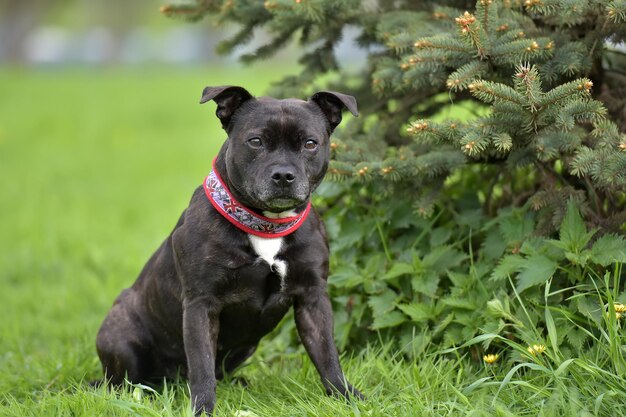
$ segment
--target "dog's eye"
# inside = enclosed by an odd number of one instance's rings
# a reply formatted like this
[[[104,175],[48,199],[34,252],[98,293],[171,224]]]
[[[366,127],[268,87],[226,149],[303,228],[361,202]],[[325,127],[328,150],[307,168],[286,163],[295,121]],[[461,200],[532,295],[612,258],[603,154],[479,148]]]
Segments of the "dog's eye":
[[[306,141],[304,145],[304,148],[308,150],[312,150],[316,149],[318,145],[317,142],[311,139],[310,139]]]
[[[248,140],[248,145],[253,148],[256,149],[261,148],[262,146],[262,142],[260,138],[256,137],[255,137]]]

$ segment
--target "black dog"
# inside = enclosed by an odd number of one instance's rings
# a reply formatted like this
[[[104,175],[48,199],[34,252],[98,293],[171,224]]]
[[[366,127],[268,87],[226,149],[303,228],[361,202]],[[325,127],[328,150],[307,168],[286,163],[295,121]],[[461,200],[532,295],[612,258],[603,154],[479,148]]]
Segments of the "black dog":
[[[260,339],[274,328],[293,304],[299,335],[328,393],[361,396],[346,380],[341,369],[333,336],[332,310],[326,290],[329,252],[324,227],[317,214],[310,207],[309,197],[324,178],[329,158],[329,136],[340,122],[344,107],[357,116],[356,102],[353,97],[335,92],[318,92],[307,101],[291,99],[254,98],[241,86],[205,87],[200,103],[213,100],[218,104],[216,113],[228,135],[203,186],[197,189],[171,234],[149,260],[132,287],[121,292],[97,335],[97,349],[107,380],[118,385],[126,378],[132,382],[149,382],[182,375],[189,379],[194,412],[211,414],[214,408],[216,381],[239,365],[255,351]]]

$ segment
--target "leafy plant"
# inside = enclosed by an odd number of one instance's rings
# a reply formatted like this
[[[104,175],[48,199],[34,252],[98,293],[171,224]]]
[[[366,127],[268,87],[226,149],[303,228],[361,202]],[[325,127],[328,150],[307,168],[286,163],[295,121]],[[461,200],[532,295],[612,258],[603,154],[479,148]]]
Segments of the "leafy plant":
[[[559,229],[558,239],[534,235],[537,214],[521,209],[504,209],[493,219],[488,221],[480,211],[464,208],[466,202],[439,213],[429,220],[416,217],[400,202],[393,202],[380,198],[369,207],[354,202],[352,195],[336,194],[333,201],[332,185],[324,191],[326,201],[332,200],[327,213],[332,246],[334,272],[330,279],[336,307],[337,334],[342,347],[364,340],[363,327],[386,336],[399,335],[406,353],[413,354],[431,343],[445,347],[459,346],[479,335],[489,333],[522,343],[545,342],[558,327],[560,336],[552,338],[552,346],[570,357],[597,336],[608,304],[626,302],[626,292],[620,292],[621,285],[617,282],[608,283],[607,288],[615,292],[612,301],[598,296],[598,284],[607,268],[626,262],[626,243],[622,236],[587,229],[574,201],[570,201]],[[355,216],[363,216],[358,222],[366,227],[354,228]],[[447,213],[458,210],[457,214],[448,217]],[[555,308],[560,314],[549,314]]]

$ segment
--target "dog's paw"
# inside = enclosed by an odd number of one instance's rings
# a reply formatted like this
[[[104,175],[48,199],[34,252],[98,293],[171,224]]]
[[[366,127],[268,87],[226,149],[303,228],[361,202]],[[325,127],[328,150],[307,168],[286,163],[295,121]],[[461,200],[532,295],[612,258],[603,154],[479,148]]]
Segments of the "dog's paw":
[[[210,417],[214,416],[214,406],[215,402],[213,398],[213,400],[203,400],[198,398],[194,401],[193,408],[194,412],[194,416],[197,417],[203,416]]]
[[[201,407],[196,406],[195,408],[194,406],[194,416],[197,417],[214,417],[213,407],[207,407],[199,406]]]
[[[365,400],[367,400],[367,397],[355,388],[351,387],[352,391],[351,390],[350,394],[352,397],[362,401]]]
[[[337,386],[331,385],[326,386],[326,393],[331,396],[339,398],[344,398],[348,400],[355,399],[360,400],[364,400],[367,398],[361,392],[348,383],[345,383],[348,385],[341,385]]]

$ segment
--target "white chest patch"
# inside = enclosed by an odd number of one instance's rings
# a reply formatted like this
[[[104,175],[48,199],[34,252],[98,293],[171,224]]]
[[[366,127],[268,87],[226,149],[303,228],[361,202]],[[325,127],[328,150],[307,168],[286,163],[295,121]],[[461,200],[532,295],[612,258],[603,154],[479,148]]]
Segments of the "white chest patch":
[[[254,250],[258,256],[269,264],[272,270],[276,272],[280,277],[282,282],[287,274],[287,265],[285,261],[277,259],[275,259],[283,244],[283,238],[264,238],[249,234],[248,237]]]

